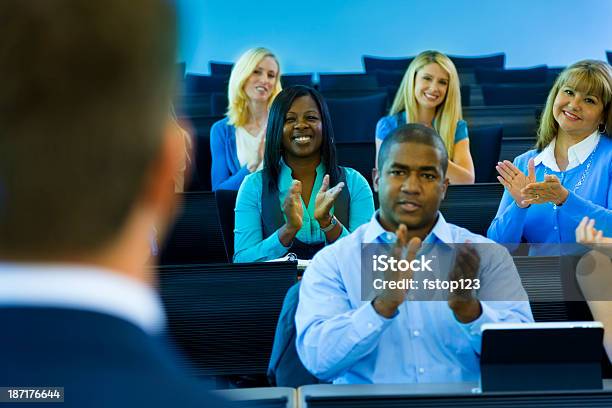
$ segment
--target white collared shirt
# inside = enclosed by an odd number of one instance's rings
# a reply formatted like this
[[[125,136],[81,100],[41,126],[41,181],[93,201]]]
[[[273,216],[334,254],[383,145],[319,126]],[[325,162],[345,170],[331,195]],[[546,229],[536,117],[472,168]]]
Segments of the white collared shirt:
[[[15,306],[53,307],[91,311],[114,316],[133,323],[150,334],[155,334],[165,327],[165,316],[159,297],[153,289],[135,280],[115,272],[87,265],[55,264],[0,263],[0,307]]]
[[[568,165],[565,171],[567,171],[580,165],[586,160],[598,144],[600,137],[600,133],[596,130],[592,134],[580,142],[568,148]],[[551,170],[557,172],[561,171],[559,168],[554,154],[556,142],[556,137],[534,158],[534,165],[536,166],[542,163]]]

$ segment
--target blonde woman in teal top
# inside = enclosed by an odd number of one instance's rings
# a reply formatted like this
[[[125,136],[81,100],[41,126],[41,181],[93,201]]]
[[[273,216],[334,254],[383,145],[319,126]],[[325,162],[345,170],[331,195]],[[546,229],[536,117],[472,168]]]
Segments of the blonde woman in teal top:
[[[437,51],[425,51],[418,55],[409,65],[392,104],[389,115],[380,119],[376,128],[376,157],[384,139],[396,128],[407,123],[419,123],[435,129],[444,142],[449,158],[449,164],[447,176],[452,184],[463,184],[474,183],[475,175],[473,162],[470,151],[467,124],[462,118],[462,114],[459,79],[455,66],[447,56]]]

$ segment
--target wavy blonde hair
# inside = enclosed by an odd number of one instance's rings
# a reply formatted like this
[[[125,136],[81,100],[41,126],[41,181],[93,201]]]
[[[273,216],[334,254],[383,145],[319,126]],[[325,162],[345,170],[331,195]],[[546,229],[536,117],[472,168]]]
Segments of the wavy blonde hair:
[[[604,62],[595,60],[582,60],[571,65],[560,73],[555,82],[548,95],[546,105],[542,114],[537,134],[536,150],[540,151],[548,145],[557,135],[559,128],[558,124],[554,117],[553,110],[554,102],[559,91],[565,86],[569,86],[578,91],[585,94],[596,96],[603,102],[603,116],[606,129],[609,133],[612,129],[612,109],[609,108],[612,101],[612,67],[608,64]]]
[[[228,96],[229,104],[227,114],[229,118],[229,124],[233,125],[237,127],[244,126],[248,121],[250,115],[248,104],[249,98],[243,88],[246,81],[253,72],[257,66],[264,58],[269,57],[274,59],[278,68],[276,83],[271,96],[268,102],[268,110],[272,103],[273,99],[282,89],[280,81],[280,65],[276,56],[269,50],[262,47],[250,49],[243,54],[241,56],[235,64],[231,72],[228,89]]]
[[[390,109],[390,115],[394,115],[406,110],[406,123],[417,123],[417,107],[418,103],[414,91],[416,73],[425,66],[432,63],[438,64],[449,76],[448,88],[443,102],[437,107],[433,125],[435,129],[444,141],[449,156],[452,160],[454,151],[455,135],[458,120],[462,119],[462,112],[459,79],[457,71],[452,61],[445,55],[437,51],[427,50],[416,56],[407,69]]]

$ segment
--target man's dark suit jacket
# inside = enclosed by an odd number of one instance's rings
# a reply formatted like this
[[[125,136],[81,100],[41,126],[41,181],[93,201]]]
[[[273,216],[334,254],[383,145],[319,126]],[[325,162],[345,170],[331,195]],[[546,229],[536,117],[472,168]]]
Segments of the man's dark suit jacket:
[[[206,392],[206,387],[192,379],[181,370],[172,353],[157,339],[144,332],[140,327],[114,316],[89,311],[55,308],[17,307],[0,307],[0,386],[64,387],[64,407],[111,407],[209,407],[226,405]]]

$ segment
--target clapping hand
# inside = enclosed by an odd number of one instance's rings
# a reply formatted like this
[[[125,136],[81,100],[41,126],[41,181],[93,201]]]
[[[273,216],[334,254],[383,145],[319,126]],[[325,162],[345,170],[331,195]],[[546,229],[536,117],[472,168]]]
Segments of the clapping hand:
[[[475,248],[467,240],[466,243],[458,247],[454,266],[449,276],[449,281],[454,281],[459,282],[459,289],[454,291],[449,294],[448,303],[449,307],[453,310],[458,320],[464,323],[470,322],[476,319],[481,313],[481,307],[479,302],[473,295],[473,289],[480,288],[480,282],[478,278],[480,265],[480,257]]]
[[[560,183],[560,181],[556,175],[546,175],[544,182],[533,182],[524,187],[521,192],[524,198],[523,203],[528,205],[533,204],[540,204],[550,202],[556,205],[560,205],[565,202],[570,192]]]
[[[595,227],[595,220],[588,217],[584,217],[576,229],[576,242],[587,246],[603,253],[612,258],[612,237],[603,237],[603,230],[597,230]]]
[[[585,216],[581,221],[575,231],[576,235],[576,242],[587,245],[592,244],[597,244],[612,243],[612,239],[603,237],[603,231],[594,228],[595,224],[595,220]]]
[[[297,180],[294,180],[286,196],[282,206],[283,213],[285,214],[287,222],[287,227],[293,231],[297,231],[301,229],[303,222],[303,210],[301,197],[302,187],[301,182]]]
[[[343,182],[339,182],[336,186],[329,188],[330,179],[329,175],[326,174],[323,179],[322,185],[317,194],[315,200],[315,207],[314,216],[317,221],[321,224],[329,223],[330,219],[330,211],[336,199],[346,184]]]
[[[400,224],[396,232],[397,239],[391,250],[390,257],[399,260],[406,259],[409,263],[416,258],[416,255],[420,248],[422,243],[420,238],[414,237],[408,242],[408,231],[406,225]],[[388,284],[376,299],[374,304],[377,312],[384,316],[389,317],[393,316],[400,305],[404,302],[407,291],[406,289],[391,289]],[[404,271],[399,268],[388,268],[384,273],[384,282],[390,282],[394,281],[396,282],[409,281],[413,276],[413,271],[409,269]]]
[[[523,195],[522,190],[531,183],[535,183],[535,167],[533,159],[530,159],[528,165],[528,174],[526,175],[512,163],[506,160],[502,162],[498,162],[496,169],[499,174],[497,178],[514,199],[517,205],[522,208],[529,206],[529,203],[524,202],[525,198]]]

